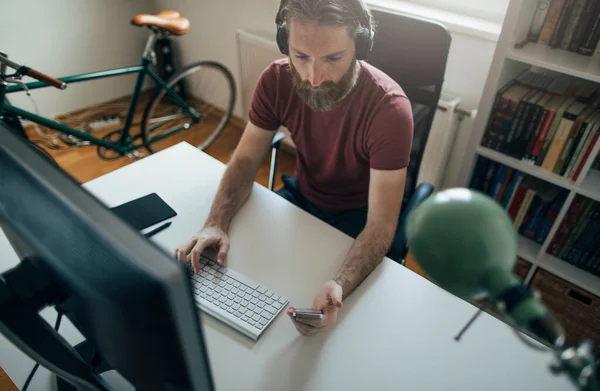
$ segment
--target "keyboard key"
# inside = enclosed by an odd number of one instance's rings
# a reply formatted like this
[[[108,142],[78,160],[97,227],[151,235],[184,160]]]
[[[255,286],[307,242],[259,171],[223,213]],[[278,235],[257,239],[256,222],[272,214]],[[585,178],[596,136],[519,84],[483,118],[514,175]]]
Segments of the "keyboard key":
[[[237,310],[241,313],[244,314],[246,314],[246,312],[250,312],[247,308],[240,306],[241,307]]]
[[[238,294],[239,290],[238,288],[234,288],[230,291],[234,294]]]
[[[252,296],[250,294],[246,294],[244,297],[244,299],[248,301],[252,300]]]
[[[267,303],[265,304],[272,305],[274,302],[274,300],[270,298],[268,298],[265,302]]]
[[[235,312],[234,311],[232,307],[228,307],[226,310],[227,312],[231,313]]]
[[[242,314],[238,311],[235,311],[234,313],[234,317],[235,316],[239,318],[241,318]]]
[[[212,303],[215,299],[213,297],[209,296],[206,298],[209,302],[210,302]]]
[[[234,287],[239,288],[240,286],[240,282],[236,281],[233,283],[233,285]]]
[[[233,293],[229,293],[227,296],[228,298],[232,300],[236,297]]]
[[[283,305],[286,303],[286,299],[284,297],[280,297],[278,300],[278,304],[279,302],[282,306]]]
[[[219,300],[220,299],[222,295],[218,293],[217,293],[212,296],[215,300]]]
[[[263,294],[261,294],[258,299],[263,302],[265,302],[267,299],[267,297]]]
[[[275,293],[271,292],[273,291],[267,290],[266,294],[265,292],[266,297],[270,297]]]
[[[220,279],[223,277],[223,274],[219,271],[215,273],[215,276]]]
[[[258,299],[254,298],[252,298],[251,301],[252,304],[256,305],[258,303]]]
[[[264,307],[264,310],[267,311],[273,315],[276,314],[277,310],[275,307],[268,305]]]
[[[242,300],[240,304],[244,307],[248,307],[249,303],[247,300]]]
[[[226,296],[223,295],[222,294],[218,300],[220,302],[225,303],[227,300]]]
[[[219,305],[219,307],[225,310],[228,308],[226,304],[227,303],[221,302]]]
[[[265,309],[259,314],[264,318],[268,319],[272,318],[273,314],[272,314]]]
[[[258,293],[263,293],[263,294],[267,292],[267,288],[261,286],[261,288],[260,286],[257,290],[260,292]]]
[[[223,288],[224,287],[221,287],[220,285],[216,287],[215,290],[218,294],[219,293],[222,292]]]
[[[277,294],[275,293],[270,297],[275,301],[279,300],[280,296]]]
[[[237,311],[238,309],[239,311],[240,305],[236,303],[236,304],[233,305],[232,308]]]
[[[211,268],[211,269],[208,270],[209,273],[214,275],[216,272],[216,270]]]
[[[233,305],[233,301],[231,300],[227,300],[226,303],[227,306],[231,306]]]
[[[249,319],[251,319],[247,316],[242,314],[241,319],[246,322],[248,322]]]
[[[253,320],[255,321],[259,321],[261,319],[260,315],[256,314],[255,313],[252,317]]]
[[[216,289],[217,285],[215,285],[215,284],[211,282],[211,283],[208,284],[209,289],[212,290]]]
[[[260,302],[260,300],[257,304],[258,307],[262,308],[266,305],[265,304],[264,302]]]
[[[258,321],[259,324],[264,327],[268,322],[268,319],[262,318]]]
[[[256,322],[254,320],[250,319],[246,322],[252,326],[255,326]]]
[[[256,308],[254,304],[250,304],[247,306],[248,310],[253,311],[254,311],[255,307]]]
[[[252,294],[252,296],[257,298],[258,296],[259,298],[260,294],[258,291],[254,291]]]
[[[235,301],[233,302],[240,303],[242,299],[238,296],[236,296],[233,300]]]
[[[232,289],[232,286],[231,286],[226,283],[224,285],[224,290],[229,291]]]

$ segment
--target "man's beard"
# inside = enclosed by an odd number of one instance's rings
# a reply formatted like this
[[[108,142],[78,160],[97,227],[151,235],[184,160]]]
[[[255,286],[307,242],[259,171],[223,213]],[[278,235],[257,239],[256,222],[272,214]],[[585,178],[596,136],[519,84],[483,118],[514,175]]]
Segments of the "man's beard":
[[[358,63],[355,59],[348,70],[337,83],[330,80],[323,82],[319,87],[313,87],[309,81],[302,80],[290,59],[289,64],[297,94],[312,110],[327,111],[332,109],[334,105],[348,95],[348,94],[355,86],[358,78],[359,68]]]

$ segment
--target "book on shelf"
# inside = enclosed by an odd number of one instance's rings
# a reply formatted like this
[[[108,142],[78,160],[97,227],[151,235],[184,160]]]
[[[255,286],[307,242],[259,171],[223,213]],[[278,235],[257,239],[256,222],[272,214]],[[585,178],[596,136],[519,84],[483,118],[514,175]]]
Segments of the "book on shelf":
[[[509,82],[498,91],[482,138],[481,145],[530,164],[539,166],[549,171],[574,180],[585,164],[598,139],[600,128],[600,85],[561,75],[539,71],[528,70]]]
[[[541,244],[545,241],[568,194],[566,190],[534,177],[528,175],[502,164],[480,156],[475,167],[469,187],[484,193],[494,199],[507,213],[513,222],[515,228],[521,235]]]
[[[600,277],[600,264],[596,264],[599,246],[597,244],[600,239],[600,204],[593,200],[577,194],[573,201],[548,247],[547,252],[552,255],[581,269],[596,275]]]
[[[596,50],[600,37],[600,1],[596,0],[538,0],[537,6],[530,24],[526,41],[574,52],[587,56],[592,56]]]

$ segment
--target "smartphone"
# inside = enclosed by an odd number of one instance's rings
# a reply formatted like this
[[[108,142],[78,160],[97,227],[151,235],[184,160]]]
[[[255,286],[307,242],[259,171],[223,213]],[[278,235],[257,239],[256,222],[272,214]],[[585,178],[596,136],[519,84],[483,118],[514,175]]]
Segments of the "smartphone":
[[[315,319],[319,320],[323,319],[323,315],[322,311],[309,309],[305,309],[295,309],[292,314],[293,318]]]

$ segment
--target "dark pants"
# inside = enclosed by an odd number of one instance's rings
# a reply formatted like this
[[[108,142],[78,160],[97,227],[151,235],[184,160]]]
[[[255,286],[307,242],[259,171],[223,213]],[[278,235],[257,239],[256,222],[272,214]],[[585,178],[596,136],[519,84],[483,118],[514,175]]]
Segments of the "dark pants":
[[[276,191],[277,194],[326,223],[354,238],[360,234],[366,225],[368,211],[366,207],[362,208],[352,209],[340,212],[328,212],[320,210],[312,203],[304,198],[298,189],[297,183],[296,179],[288,175],[284,174],[282,178],[284,185],[280,190]],[[404,243],[403,234],[398,228],[390,250],[386,256],[396,261],[402,261],[399,259],[401,249],[397,248],[399,243]]]

